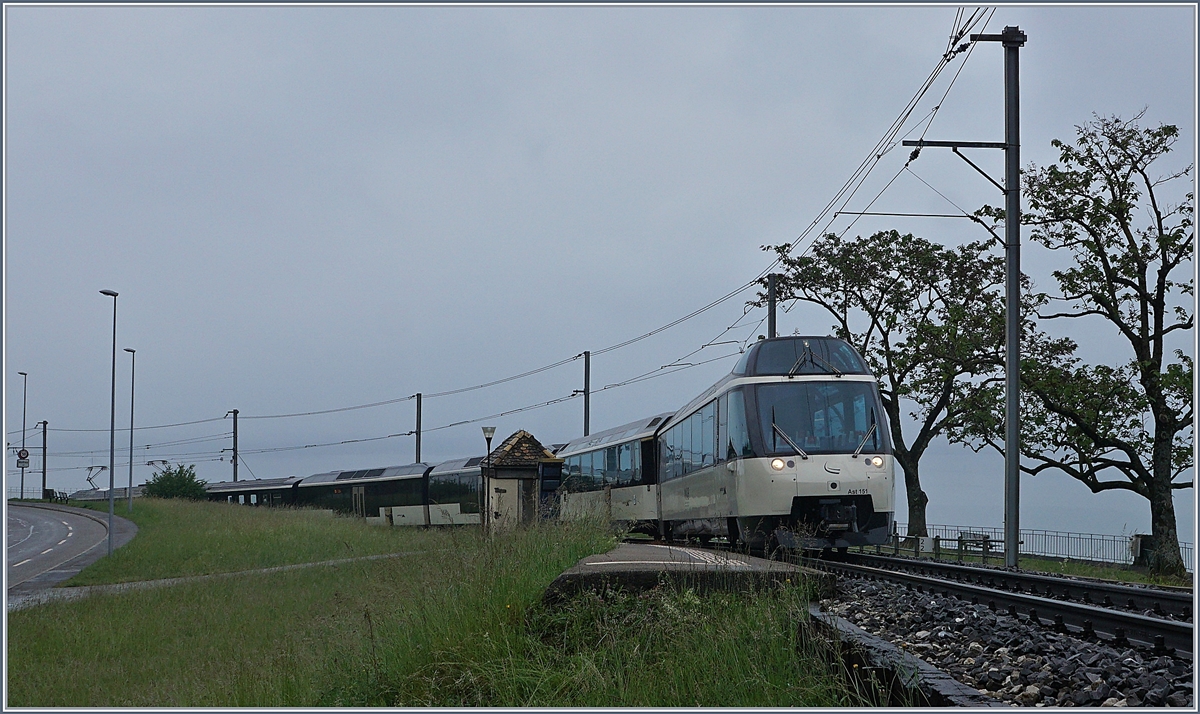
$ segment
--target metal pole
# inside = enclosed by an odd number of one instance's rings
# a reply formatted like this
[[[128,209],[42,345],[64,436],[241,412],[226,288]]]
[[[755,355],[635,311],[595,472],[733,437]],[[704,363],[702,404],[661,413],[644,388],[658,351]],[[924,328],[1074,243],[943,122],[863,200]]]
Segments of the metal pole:
[[[422,418],[422,393],[416,393],[416,416],[415,439],[415,463],[421,463],[421,440]]]
[[[47,480],[47,467],[46,463],[47,453],[47,430],[48,422],[44,419],[41,423],[43,432],[42,457],[42,491],[43,497],[45,496]]]
[[[583,435],[587,437],[590,433],[590,351],[584,351],[584,387],[583,394],[584,398]]]
[[[128,499],[128,511],[132,514],[133,506],[133,494],[132,490],[133,484],[134,439],[134,391],[136,367],[136,356],[135,349],[125,348],[125,351],[131,354],[131,391],[130,424],[129,467],[129,477],[127,493]]]
[[[233,449],[232,453],[233,467],[233,482],[238,481],[238,428],[237,424],[239,409],[232,410],[233,420]]]
[[[481,430],[487,445],[487,451],[485,455],[485,464],[481,469],[481,479],[480,486],[482,490],[479,499],[480,520],[482,532],[486,535],[490,513],[490,497],[488,480],[490,475],[491,461],[491,443],[496,428],[491,426],[483,426]]]
[[[1005,174],[1006,305],[1005,504],[1005,564],[1009,567],[1017,567],[1019,552],[1019,499],[1020,453],[1019,448],[1020,286],[1020,174],[1019,111],[1019,50],[1027,38],[1018,27],[1006,27],[1002,34],[1005,51]]]
[[[118,294],[114,291],[102,290],[101,294],[113,297],[113,329],[111,383],[110,435],[109,494],[108,534],[107,541],[107,554],[111,556],[113,549],[113,534],[115,454],[115,389],[117,318],[117,300]]]
[[[777,335],[776,318],[776,274],[768,274],[768,338],[775,338]]]
[[[18,372],[23,378],[23,399],[22,422],[22,450],[25,449],[26,412],[27,396],[27,373],[23,372]],[[24,487],[25,467],[20,468],[21,473],[20,488],[21,488],[20,497],[23,501],[24,497]]]

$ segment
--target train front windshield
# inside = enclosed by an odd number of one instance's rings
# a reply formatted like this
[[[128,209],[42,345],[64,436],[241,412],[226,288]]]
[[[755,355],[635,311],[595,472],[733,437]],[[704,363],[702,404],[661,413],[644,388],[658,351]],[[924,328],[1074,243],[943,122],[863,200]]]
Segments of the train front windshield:
[[[796,454],[795,445],[808,454],[852,453],[861,448],[861,453],[879,453],[885,449],[886,442],[885,426],[874,383],[838,380],[815,382],[809,381],[757,385],[756,397],[762,437],[769,456]]]

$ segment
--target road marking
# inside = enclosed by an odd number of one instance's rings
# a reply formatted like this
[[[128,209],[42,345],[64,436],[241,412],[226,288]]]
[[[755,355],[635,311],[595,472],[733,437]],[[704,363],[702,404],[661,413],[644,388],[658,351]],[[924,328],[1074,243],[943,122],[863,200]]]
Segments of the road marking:
[[[69,523],[65,521],[60,521],[64,524],[62,525],[67,525],[69,529],[70,527]]]
[[[27,563],[31,561],[31,559],[26,559],[16,564],[12,567],[18,567]]]
[[[61,545],[65,543],[66,541],[65,537],[64,539],[59,541],[56,545]]]
[[[68,538],[72,536],[73,536],[73,532],[68,532],[67,536]]]
[[[41,554],[45,554],[50,552],[54,549],[53,548],[49,548],[39,553]]]

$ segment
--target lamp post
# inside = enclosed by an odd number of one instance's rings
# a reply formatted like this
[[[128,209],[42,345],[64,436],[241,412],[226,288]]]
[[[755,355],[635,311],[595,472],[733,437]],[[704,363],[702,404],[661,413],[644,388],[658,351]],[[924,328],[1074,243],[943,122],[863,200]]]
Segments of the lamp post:
[[[481,522],[486,527],[490,510],[490,492],[488,486],[488,478],[490,477],[491,461],[490,457],[491,453],[491,444],[496,428],[493,426],[483,426],[482,431],[487,445],[486,460],[486,467],[482,481],[483,491],[483,497],[481,500],[481,508],[483,515]]]
[[[136,357],[135,350],[130,348],[126,348],[123,350],[131,354],[131,390],[130,423],[129,466],[129,477],[127,494],[128,498],[128,511],[132,514],[133,506],[133,495],[132,491],[133,481],[134,437],[134,391],[136,364]]]
[[[115,367],[116,355],[117,301],[118,293],[110,290],[100,290],[101,294],[113,298],[113,325],[111,389],[110,435],[109,494],[108,534],[107,543],[107,554],[111,556],[113,549],[114,483],[115,457]]]
[[[22,422],[22,439],[21,448],[23,452],[25,448],[26,413],[27,393],[27,372],[18,372],[19,375],[23,377],[23,399]],[[20,498],[24,500],[24,485],[25,467],[20,468],[21,476],[21,487]]]
[[[47,480],[47,435],[48,421],[44,420],[40,423],[43,432],[42,447],[42,490],[43,498],[45,497]]]

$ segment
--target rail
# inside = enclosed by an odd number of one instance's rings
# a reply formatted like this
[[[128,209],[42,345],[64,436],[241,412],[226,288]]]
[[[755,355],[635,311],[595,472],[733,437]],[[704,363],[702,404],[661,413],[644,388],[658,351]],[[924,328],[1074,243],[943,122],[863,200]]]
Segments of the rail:
[[[1134,564],[1147,536],[1136,535],[1119,536],[1034,529],[1021,529],[1020,534],[1020,555],[1068,559],[1127,565]],[[977,544],[986,538],[987,546],[985,556],[1003,561],[1004,532],[1002,528],[927,524],[927,531],[930,538],[937,536],[939,549],[955,554],[960,536],[968,544],[967,549],[977,556],[980,548]],[[1181,555],[1188,572],[1194,572],[1194,549],[1192,543],[1180,542]],[[908,523],[897,523],[897,533],[908,539]]]

